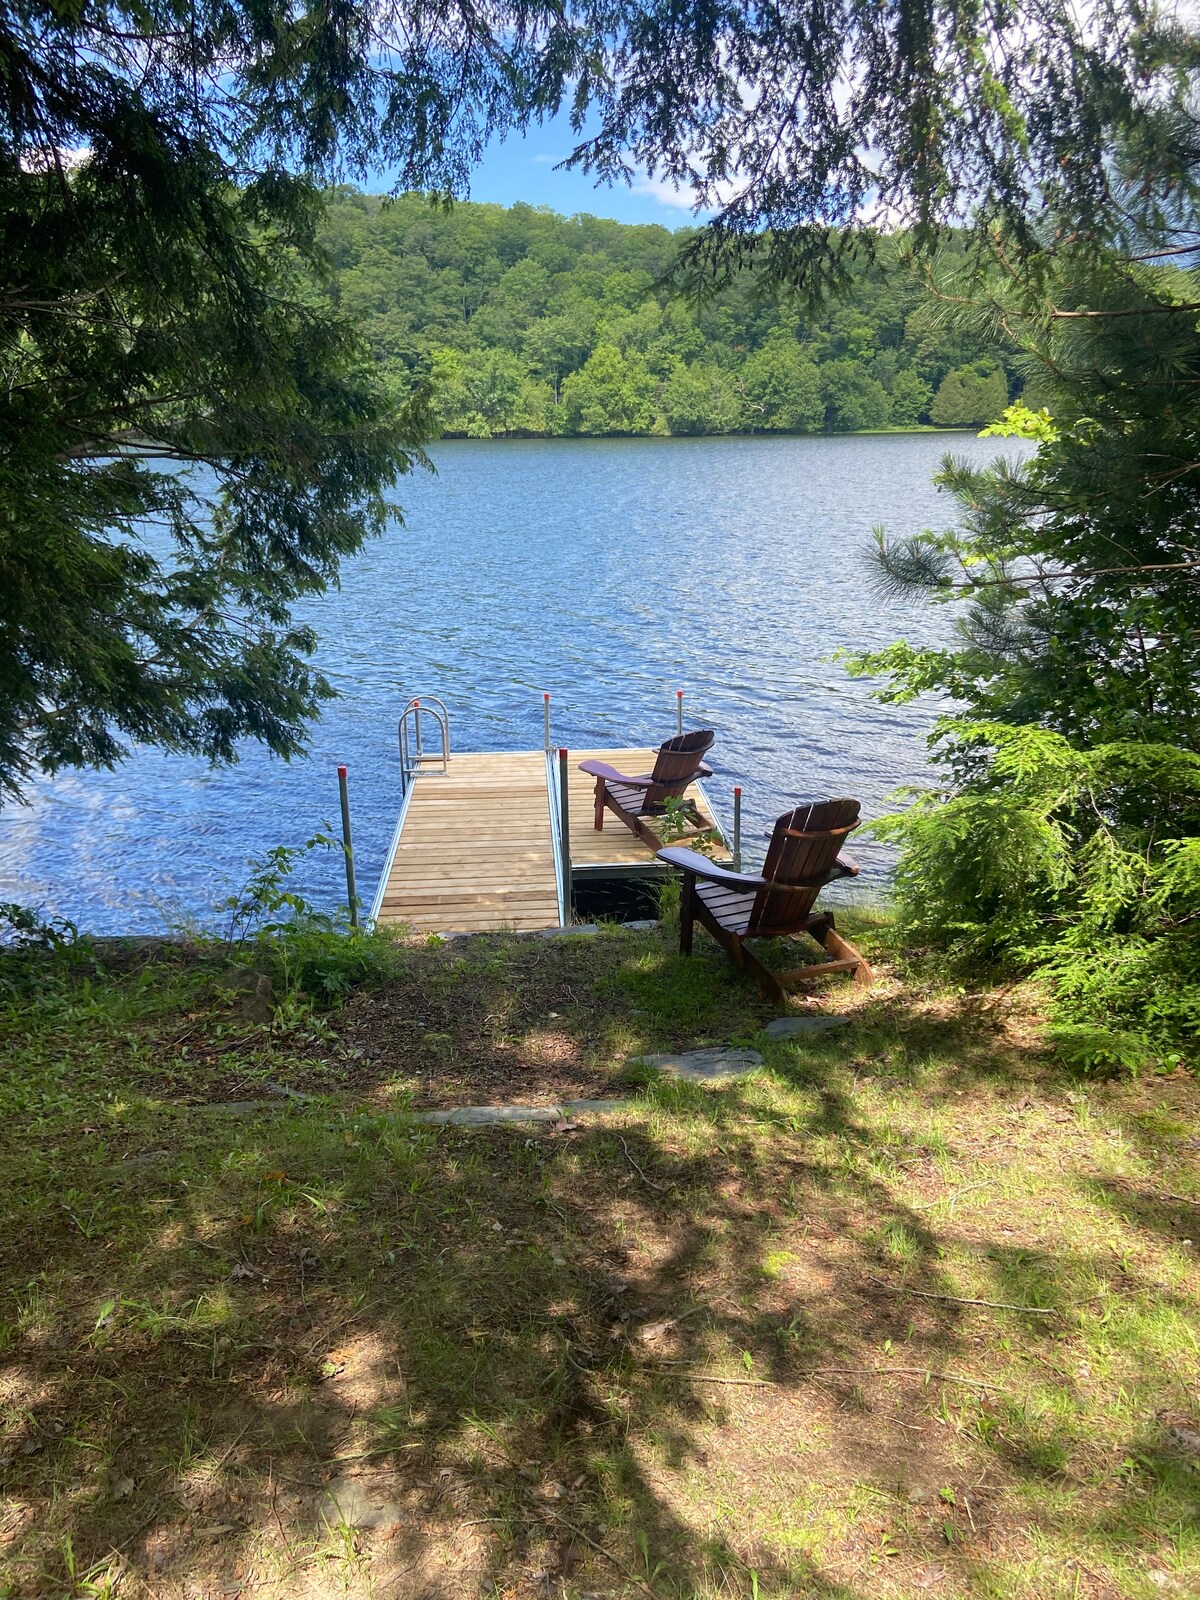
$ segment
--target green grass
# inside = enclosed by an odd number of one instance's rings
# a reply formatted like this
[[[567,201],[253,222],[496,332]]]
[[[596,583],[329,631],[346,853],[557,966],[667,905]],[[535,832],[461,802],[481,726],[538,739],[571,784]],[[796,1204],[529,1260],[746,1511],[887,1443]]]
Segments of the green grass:
[[[278,984],[272,1024],[249,1024],[214,952],[28,961],[0,1014],[0,1463],[0,1595],[244,1595],[768,1596],[1131,1597],[1194,1592],[1200,1583],[1197,1088],[1190,1076],[1084,1082],[1051,1063],[1016,996],[939,994],[888,972],[870,997],[831,986],[820,1003],[853,1016],[851,1029],[772,1045],[758,1031],[772,1013],[706,943],[684,963],[663,934],[614,931],[592,940],[493,939],[381,946],[367,986],[331,1012]],[[412,1122],[420,1100],[554,1097],[576,1075],[583,1091],[635,1094],[633,1112],[576,1128],[435,1129]],[[725,1091],[644,1080],[627,1062],[638,1051],[726,1041],[756,1044],[765,1069]],[[386,1509],[371,1529],[319,1515],[323,1493],[349,1479]],[[268,1097],[281,1084],[321,1096],[309,1102]]]

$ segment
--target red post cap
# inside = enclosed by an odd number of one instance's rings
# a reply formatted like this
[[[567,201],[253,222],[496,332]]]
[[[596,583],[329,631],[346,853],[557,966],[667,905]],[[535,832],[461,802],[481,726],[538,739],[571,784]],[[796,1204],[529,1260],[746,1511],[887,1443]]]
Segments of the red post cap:
[[[551,697],[549,692],[544,692],[544,701],[549,702]]]
[[[740,796],[743,792],[741,786],[734,786],[733,792],[736,796]]]
[[[559,747],[558,753],[561,758],[566,758],[569,753],[568,749],[565,747]]]
[[[682,699],[684,692],[682,689],[678,689],[676,692],[678,698]]]
[[[348,774],[348,767],[343,764],[339,764],[337,769],[339,777],[346,777]]]

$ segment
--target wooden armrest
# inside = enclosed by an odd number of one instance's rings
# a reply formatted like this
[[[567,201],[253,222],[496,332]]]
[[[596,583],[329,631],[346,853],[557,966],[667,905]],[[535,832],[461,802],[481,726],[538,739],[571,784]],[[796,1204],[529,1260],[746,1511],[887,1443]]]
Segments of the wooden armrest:
[[[595,759],[588,759],[579,763],[579,770],[607,780],[641,788],[649,788],[655,780],[652,775],[646,774],[636,776],[623,774],[605,762]],[[714,770],[705,763],[699,763],[693,777],[711,777]]]
[[[670,865],[708,880],[750,890],[764,889],[771,892],[784,893],[803,887],[819,887],[842,878],[858,875],[860,868],[849,858],[840,856],[832,867],[818,879],[800,880],[790,883],[772,881],[753,874],[737,873],[718,866],[701,853],[680,847],[670,847],[657,851],[657,857]]]
[[[775,886],[759,876],[734,872],[718,866],[701,853],[680,847],[670,847],[657,851],[657,858],[682,870],[711,881],[723,883],[747,890],[769,889]]]
[[[647,788],[652,784],[652,777],[648,775],[631,776],[623,774],[605,762],[593,758],[579,762],[579,770],[594,776],[634,787]]]

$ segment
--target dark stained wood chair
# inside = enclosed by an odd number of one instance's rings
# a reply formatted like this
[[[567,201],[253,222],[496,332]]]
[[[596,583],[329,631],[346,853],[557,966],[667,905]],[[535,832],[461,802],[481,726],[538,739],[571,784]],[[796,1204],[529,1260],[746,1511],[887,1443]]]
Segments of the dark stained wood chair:
[[[684,733],[661,744],[652,773],[634,776],[622,774],[605,762],[592,759],[580,762],[580,770],[596,777],[595,796],[595,829],[602,831],[606,808],[656,852],[662,842],[642,818],[665,815],[667,799],[684,799],[688,787],[698,778],[712,775],[712,770],[702,759],[715,740],[715,731],[706,729]],[[687,810],[698,828],[706,825],[694,802],[687,801]]]
[[[657,851],[659,858],[683,871],[680,952],[691,955],[694,923],[699,920],[731,956],[737,966],[752,973],[763,996],[784,1003],[789,984],[838,972],[852,972],[858,985],[872,984],[874,976],[861,954],[836,932],[832,912],[814,912],[815,903],[824,885],[859,873],[858,865],[838,852],[845,839],[859,824],[859,802],[850,798],[803,803],[776,821],[761,874],[737,873],[717,866],[702,854],[675,846]],[[787,936],[805,932],[821,946],[830,960],[775,974],[748,949],[746,940]]]

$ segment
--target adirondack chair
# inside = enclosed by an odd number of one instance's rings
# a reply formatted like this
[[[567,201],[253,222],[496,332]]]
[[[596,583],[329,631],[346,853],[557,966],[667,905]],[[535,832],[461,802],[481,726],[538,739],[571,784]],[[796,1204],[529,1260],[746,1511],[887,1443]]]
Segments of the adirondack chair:
[[[832,881],[857,875],[860,867],[838,851],[846,836],[858,826],[859,802],[850,798],[804,803],[776,820],[761,875],[724,870],[699,853],[675,846],[657,851],[659,858],[683,871],[680,951],[687,956],[692,952],[694,922],[699,920],[728,952],[737,966],[753,974],[762,995],[783,1003],[789,984],[837,972],[853,972],[857,984],[867,986],[874,980],[870,968],[858,951],[836,932],[833,913],[812,910],[822,888]],[[777,974],[768,969],[747,947],[748,939],[780,937],[802,932],[813,938],[832,959]]]
[[[710,776],[712,769],[701,759],[715,741],[714,730],[695,730],[670,739],[661,744],[652,773],[634,776],[622,774],[605,762],[589,758],[580,763],[580,769],[596,778],[594,827],[602,832],[606,808],[656,852],[661,842],[643,817],[665,815],[667,799],[683,799],[690,784],[699,777]],[[698,827],[704,826],[704,820],[693,802],[686,801],[688,811]]]

